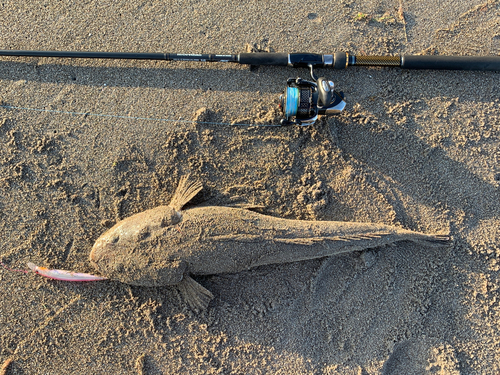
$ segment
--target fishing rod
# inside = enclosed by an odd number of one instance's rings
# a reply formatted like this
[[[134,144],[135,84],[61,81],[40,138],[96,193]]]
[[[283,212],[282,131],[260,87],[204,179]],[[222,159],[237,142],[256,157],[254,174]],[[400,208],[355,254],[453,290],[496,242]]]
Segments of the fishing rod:
[[[0,50],[0,56],[50,57],[67,58],[124,59],[179,61],[214,62],[223,62],[243,64],[257,66],[280,66],[303,67],[309,68],[312,80],[307,80],[300,78],[291,78],[287,80],[286,87],[280,98],[280,106],[283,116],[280,124],[285,125],[295,124],[304,126],[314,124],[319,115],[332,115],[341,113],[346,105],[342,91],[336,91],[333,82],[323,77],[317,77],[314,68],[321,68],[344,69],[350,66],[395,67],[407,69],[457,70],[500,71],[500,56],[447,56],[425,55],[377,56],[357,56],[342,52],[331,54],[299,53],[276,53],[258,52],[234,54],[191,54],[157,53],[101,52],[55,51]]]

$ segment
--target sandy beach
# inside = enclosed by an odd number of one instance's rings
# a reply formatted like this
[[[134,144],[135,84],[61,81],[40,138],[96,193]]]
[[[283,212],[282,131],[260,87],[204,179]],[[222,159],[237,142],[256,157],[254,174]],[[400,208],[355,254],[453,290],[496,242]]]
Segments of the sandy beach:
[[[369,222],[386,224],[425,233],[450,233],[451,245],[436,249],[409,242],[313,260],[263,266],[243,272],[194,277],[215,296],[206,311],[197,313],[184,303],[175,287],[144,288],[109,280],[90,283],[69,283],[0,268],[0,356],[1,374],[288,374],[293,375],[500,374],[500,73],[351,67],[344,70],[317,69],[316,73],[331,80],[346,94],[347,108],[340,116],[322,117],[314,126],[276,126],[279,120],[278,99],[289,77],[309,78],[308,69],[285,67],[255,67],[224,63],[0,57],[0,261],[11,269],[27,270],[28,261],[49,268],[95,273],[88,256],[96,239],[113,225],[128,216],[169,202],[181,177],[191,172],[205,187],[189,205],[258,205],[260,213],[288,219]],[[249,50],[330,54],[338,50],[357,55],[435,54],[444,55],[500,55],[500,1],[496,0],[357,0],[284,2],[199,0],[99,1],[4,1],[0,5],[1,49],[235,54]]]

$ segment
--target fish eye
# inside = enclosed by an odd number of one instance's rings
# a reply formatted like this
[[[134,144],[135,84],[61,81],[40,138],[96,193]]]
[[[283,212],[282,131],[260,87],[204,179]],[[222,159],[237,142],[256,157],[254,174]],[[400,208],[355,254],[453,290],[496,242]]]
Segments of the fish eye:
[[[110,243],[114,244],[118,242],[120,237],[119,236],[115,236],[111,238]]]
[[[137,235],[137,240],[141,241],[147,238],[151,235],[149,227],[148,227],[141,229]]]
[[[165,227],[169,226],[174,225],[180,222],[182,218],[182,214],[172,209],[169,212],[165,213],[163,217],[161,217],[160,223],[160,227],[164,228]]]

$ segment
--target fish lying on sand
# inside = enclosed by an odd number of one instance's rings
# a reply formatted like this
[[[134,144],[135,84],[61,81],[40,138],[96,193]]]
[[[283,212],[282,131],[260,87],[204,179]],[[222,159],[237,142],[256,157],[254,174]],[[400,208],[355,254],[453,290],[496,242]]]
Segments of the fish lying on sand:
[[[169,205],[157,207],[131,216],[119,222],[98,238],[90,254],[90,260],[99,272],[107,278],[138,286],[176,286],[190,306],[195,309],[205,309],[213,297],[212,293],[192,279],[189,275],[206,275],[237,272],[259,266],[278,263],[286,263],[325,257],[341,253],[364,250],[403,241],[411,241],[430,246],[444,246],[450,239],[443,235],[429,235],[382,224],[349,222],[290,220],[260,214],[246,209],[215,206],[198,207],[181,210],[202,188],[202,184],[185,176],[180,180],[179,185]]]

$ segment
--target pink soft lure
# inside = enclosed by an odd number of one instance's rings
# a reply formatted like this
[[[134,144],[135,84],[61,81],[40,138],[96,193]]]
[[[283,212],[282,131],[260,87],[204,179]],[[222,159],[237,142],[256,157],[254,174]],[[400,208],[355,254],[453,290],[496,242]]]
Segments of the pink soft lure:
[[[30,269],[34,272],[45,277],[57,280],[77,282],[92,281],[98,281],[107,279],[107,278],[90,274],[84,273],[80,273],[64,270],[53,269],[49,269],[44,267],[37,266],[29,261],[27,264]]]

